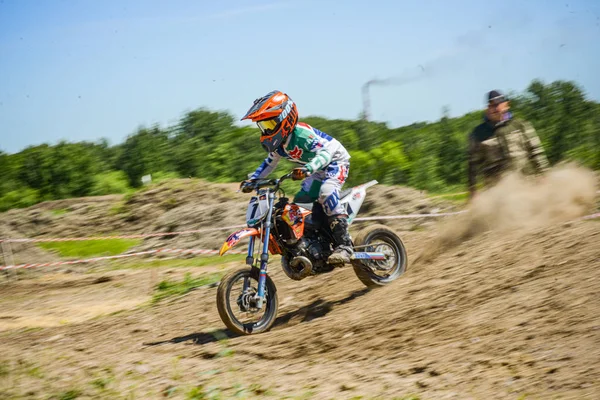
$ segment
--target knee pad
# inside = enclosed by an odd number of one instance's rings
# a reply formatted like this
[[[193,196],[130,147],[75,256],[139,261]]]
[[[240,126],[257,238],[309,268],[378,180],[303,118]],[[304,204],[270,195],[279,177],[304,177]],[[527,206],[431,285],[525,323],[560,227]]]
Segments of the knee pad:
[[[322,205],[325,211],[328,216],[333,216],[344,213],[345,211],[344,207],[340,204],[339,193],[335,191],[328,195],[323,195],[319,196],[319,201]]]

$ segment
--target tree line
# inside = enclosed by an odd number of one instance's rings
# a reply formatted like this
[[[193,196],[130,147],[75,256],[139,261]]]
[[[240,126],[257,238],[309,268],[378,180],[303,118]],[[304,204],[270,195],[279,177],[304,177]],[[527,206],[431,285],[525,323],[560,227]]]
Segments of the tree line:
[[[141,177],[150,173],[153,179],[193,177],[222,182],[240,181],[259,164],[266,155],[259,144],[259,134],[257,128],[235,126],[233,116],[228,113],[199,109],[185,114],[177,124],[164,128],[157,126],[139,128],[122,143],[110,146],[107,141],[48,144],[31,146],[16,154],[0,153],[0,211],[18,207],[26,207],[41,201],[93,195],[125,193],[142,186]],[[401,184],[436,192],[466,187],[467,137],[471,130],[482,121],[482,111],[473,112],[457,118],[450,118],[447,107],[438,121],[432,123],[420,122],[397,128],[389,128],[386,124],[361,120],[341,120],[312,117],[300,119],[340,140],[352,155],[348,186],[373,179],[385,184]],[[510,94],[513,114],[531,122],[540,136],[549,159],[553,164],[567,158],[594,169],[600,169],[600,104],[587,98],[583,89],[572,81],[557,81],[547,84],[535,79],[523,93]],[[289,169],[291,164],[281,163],[276,173]]]

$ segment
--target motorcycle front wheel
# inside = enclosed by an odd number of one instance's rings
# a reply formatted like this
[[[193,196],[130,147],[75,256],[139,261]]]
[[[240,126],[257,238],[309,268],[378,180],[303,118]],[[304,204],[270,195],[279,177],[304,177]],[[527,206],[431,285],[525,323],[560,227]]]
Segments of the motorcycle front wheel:
[[[275,321],[277,315],[278,301],[275,284],[270,277],[266,275],[265,294],[265,299],[260,309],[257,308],[254,297],[258,291],[259,268],[242,268],[229,273],[221,279],[217,292],[217,307],[220,317],[227,327],[233,332],[240,335],[247,335],[261,333],[270,329]]]
[[[371,288],[383,286],[388,284],[395,280],[405,272],[407,264],[407,255],[405,247],[400,238],[390,229],[383,225],[374,225],[359,231],[354,242],[357,251],[364,252],[378,252],[386,254],[386,260],[366,260],[360,259],[352,261],[353,268],[355,273],[362,283]]]

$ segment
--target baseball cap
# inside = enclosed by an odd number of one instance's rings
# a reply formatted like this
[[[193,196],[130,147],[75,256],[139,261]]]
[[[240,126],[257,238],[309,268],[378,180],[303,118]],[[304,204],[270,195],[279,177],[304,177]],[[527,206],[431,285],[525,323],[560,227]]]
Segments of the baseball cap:
[[[504,94],[497,90],[493,90],[489,92],[487,97],[488,103],[492,103],[497,104],[504,102],[508,100],[506,96]]]

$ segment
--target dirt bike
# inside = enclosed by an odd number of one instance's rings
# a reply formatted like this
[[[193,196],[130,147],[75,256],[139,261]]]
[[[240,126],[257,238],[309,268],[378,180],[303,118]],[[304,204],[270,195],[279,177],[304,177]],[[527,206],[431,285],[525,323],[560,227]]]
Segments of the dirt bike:
[[[328,264],[327,260],[332,251],[333,237],[324,211],[319,202],[297,203],[290,202],[280,186],[283,181],[292,177],[291,173],[276,179],[260,179],[250,181],[250,190],[257,193],[250,199],[246,215],[247,227],[231,234],[221,247],[219,254],[223,255],[242,239],[249,237],[246,264],[250,266],[232,271],[221,279],[217,293],[217,306],[220,317],[227,327],[235,333],[245,335],[265,332],[271,328],[277,316],[278,302],[276,286],[267,272],[269,253],[281,256],[281,266],[286,275],[293,280],[302,280],[312,275],[323,274],[333,270],[338,266]],[[354,253],[350,259],[356,276],[369,288],[387,285],[405,272],[407,261],[405,246],[399,237],[384,225],[374,225],[361,230],[353,241]],[[366,189],[378,183],[374,180],[340,192],[340,201],[346,208],[349,225],[354,220],[366,196]],[[245,322],[235,315],[234,310],[238,310],[251,320]],[[234,293],[234,288],[241,280],[240,291]]]

